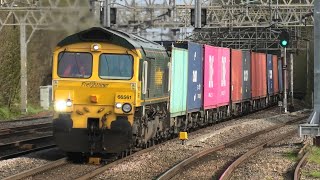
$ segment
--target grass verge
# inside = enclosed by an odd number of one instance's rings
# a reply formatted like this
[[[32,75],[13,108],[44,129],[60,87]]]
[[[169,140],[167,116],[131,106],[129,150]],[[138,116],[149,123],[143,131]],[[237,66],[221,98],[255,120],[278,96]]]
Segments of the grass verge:
[[[308,156],[308,161],[313,162],[319,165],[320,165],[320,147],[312,147],[311,153],[309,157]]]
[[[298,159],[298,152],[294,151],[290,151],[285,153],[284,152],[283,156],[288,159],[292,161],[297,161]]]
[[[28,109],[27,107],[28,111],[26,114],[21,114],[20,109],[18,108],[12,108],[10,109],[6,107],[0,107],[0,121],[8,120],[12,120],[17,119],[28,116],[30,116],[43,112],[48,112],[48,110],[45,110],[38,106],[30,105],[29,104]]]
[[[309,173],[309,177],[318,178],[320,178],[320,171],[313,171]]]

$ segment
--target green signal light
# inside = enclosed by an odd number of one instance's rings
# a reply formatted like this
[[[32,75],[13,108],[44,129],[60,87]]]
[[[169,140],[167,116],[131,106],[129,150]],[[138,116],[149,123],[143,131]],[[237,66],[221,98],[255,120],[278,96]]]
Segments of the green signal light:
[[[289,43],[285,40],[284,40],[281,42],[282,46],[285,46]]]

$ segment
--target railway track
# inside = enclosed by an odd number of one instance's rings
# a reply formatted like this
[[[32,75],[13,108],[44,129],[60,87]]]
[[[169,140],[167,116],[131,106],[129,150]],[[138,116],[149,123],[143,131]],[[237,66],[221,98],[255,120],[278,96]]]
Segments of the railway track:
[[[43,174],[47,175],[50,174],[58,180],[60,175],[63,179],[70,179],[85,180],[90,179],[102,173],[115,165],[119,164],[134,155],[138,155],[151,151],[159,146],[161,144],[158,144],[146,149],[137,152],[120,159],[115,159],[115,157],[110,157],[109,161],[108,163],[108,160],[106,164],[101,166],[85,165],[74,164],[74,163],[68,161],[67,158],[63,158],[49,163],[39,167],[31,169],[15,175],[2,179],[5,180],[15,180],[28,178],[37,179],[42,179]],[[59,174],[59,168],[69,168],[78,173],[77,175],[71,174],[69,174],[69,176],[65,174]],[[82,171],[80,170],[78,169],[82,169]]]
[[[303,155],[302,158],[301,157],[295,169],[294,174],[294,180],[299,180],[301,175],[301,168],[305,165],[307,161],[307,157],[309,156],[309,150],[307,150],[307,148],[309,145],[310,144],[305,144],[305,145],[302,149],[301,151]]]
[[[52,123],[40,123],[42,124],[29,125],[16,127],[0,129],[0,139],[6,138],[14,136],[20,136],[34,133],[39,132],[41,132],[51,130],[52,126]]]
[[[100,167],[95,166],[87,167],[83,168],[76,164],[71,163],[65,160],[60,160],[61,165],[56,165],[57,162],[53,162],[48,164],[43,167],[36,168],[28,171],[17,174],[14,176],[8,177],[5,179],[23,179],[27,177],[32,177],[32,179],[41,179],[45,178],[44,174],[46,175],[50,174],[53,178],[59,179],[59,176],[63,176],[58,174],[60,173],[58,172],[65,171],[67,170],[65,169],[72,169],[73,172],[81,172],[81,174],[73,175],[63,175],[65,180],[66,176],[68,180],[69,179],[89,179],[98,175],[115,166],[120,164],[125,161],[129,158],[133,156],[131,155],[124,158],[115,160],[107,161],[109,162],[105,165]],[[162,145],[163,144],[159,144],[149,148],[139,151],[133,154],[134,155],[139,156],[139,154],[142,154],[151,151],[155,149],[160,145]],[[61,161],[63,161],[66,163],[61,163]],[[40,172],[43,175],[39,175]],[[167,141],[166,142],[166,143],[170,141],[171,140]]]
[[[157,178],[159,180],[170,179],[174,177],[190,166],[201,159],[202,158],[214,153],[230,147],[234,145],[248,141],[253,138],[281,128],[282,127],[301,121],[307,118],[308,118],[308,116],[304,116],[290,121],[289,122],[277,125],[271,127],[246,136],[244,136],[235,140],[221,145],[206,149],[200,152],[195,154],[188,158],[182,161],[166,171]],[[281,138],[289,136],[286,134],[273,139],[272,142],[275,141],[277,139],[281,140]],[[262,144],[258,144],[260,150],[262,148],[266,145]],[[231,173],[227,172],[224,172],[226,173],[222,173],[222,176],[225,176]],[[231,163],[232,167],[228,169],[233,169],[234,166],[237,167]],[[295,129],[294,131],[290,131],[290,133],[298,132]],[[249,156],[247,155],[242,158]],[[267,142],[267,143],[271,143],[271,142]]]
[[[52,148],[56,146],[53,141],[53,136],[51,135],[43,135],[41,136],[37,135],[38,137],[34,137],[26,139],[20,140],[14,140],[7,143],[0,143],[0,160],[4,160],[21,156],[29,153]],[[9,128],[5,130],[2,130],[0,134],[0,140],[4,137],[8,137],[12,138],[16,136],[20,136],[32,134],[36,134],[36,132],[48,130],[48,128],[51,128],[49,124],[45,123],[47,124],[40,124],[36,125],[19,127],[13,128]]]
[[[244,154],[234,161],[223,173],[220,177],[219,180],[226,180],[230,179],[233,173],[240,164],[241,164],[260,151],[261,151],[266,147],[270,145],[280,141],[293,135],[297,133],[297,130],[291,130],[293,131],[289,131],[289,132],[279,136],[277,138],[266,141],[257,146]]]
[[[18,119],[12,120],[6,120],[0,121],[0,124],[7,123],[21,122],[26,121],[41,119],[53,118],[52,117],[54,116],[52,115],[44,115],[46,116],[34,117],[26,117]]]

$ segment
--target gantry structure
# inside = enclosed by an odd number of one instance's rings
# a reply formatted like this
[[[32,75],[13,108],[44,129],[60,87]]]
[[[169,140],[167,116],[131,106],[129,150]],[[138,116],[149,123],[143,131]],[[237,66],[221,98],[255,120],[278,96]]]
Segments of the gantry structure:
[[[89,22],[93,25],[99,25],[99,17],[103,3],[107,2],[110,7],[116,9],[116,23],[111,26],[114,28],[146,37],[151,40],[192,40],[198,42],[227,47],[262,51],[275,49],[273,50],[280,50],[277,39],[282,29],[286,29],[291,34],[291,44],[289,49],[295,50],[301,47],[300,45],[304,40],[308,40],[307,33],[308,27],[313,26],[313,6],[314,0],[0,0],[0,34],[4,26],[20,26],[21,64],[21,111],[25,112],[27,108],[27,46],[29,41],[37,30],[51,29],[54,30],[65,30],[91,26],[83,23]],[[205,22],[200,28],[194,28],[191,24],[191,13],[197,3],[199,9],[203,9],[204,13],[197,20]],[[91,21],[80,21],[84,18],[91,18]]]
[[[117,9],[117,22],[114,27],[144,36],[149,33],[154,34],[150,37],[156,40],[179,39],[188,39],[200,42],[216,45],[235,48],[260,50],[271,49],[279,50],[277,38],[283,28],[289,31],[292,38],[291,48],[295,49],[300,47],[299,42],[306,38],[306,31],[307,27],[313,26],[313,6],[314,0],[201,0],[201,9],[205,9],[205,15],[202,13],[202,21],[207,22],[201,28],[195,29],[191,24],[191,10],[195,8],[196,0],[112,0],[109,5]],[[157,28],[153,31],[149,29]]]

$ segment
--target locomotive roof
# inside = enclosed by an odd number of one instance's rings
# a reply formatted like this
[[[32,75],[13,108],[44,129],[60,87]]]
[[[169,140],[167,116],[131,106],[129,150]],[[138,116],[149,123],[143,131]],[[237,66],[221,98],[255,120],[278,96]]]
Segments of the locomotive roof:
[[[69,36],[64,39],[58,43],[58,46],[63,46],[76,43],[83,42],[106,42],[121,46],[130,49],[134,49],[139,48],[157,50],[165,50],[165,48],[158,44],[152,41],[143,38],[136,35],[126,33],[121,31],[99,27],[92,27],[92,28],[85,30]]]

